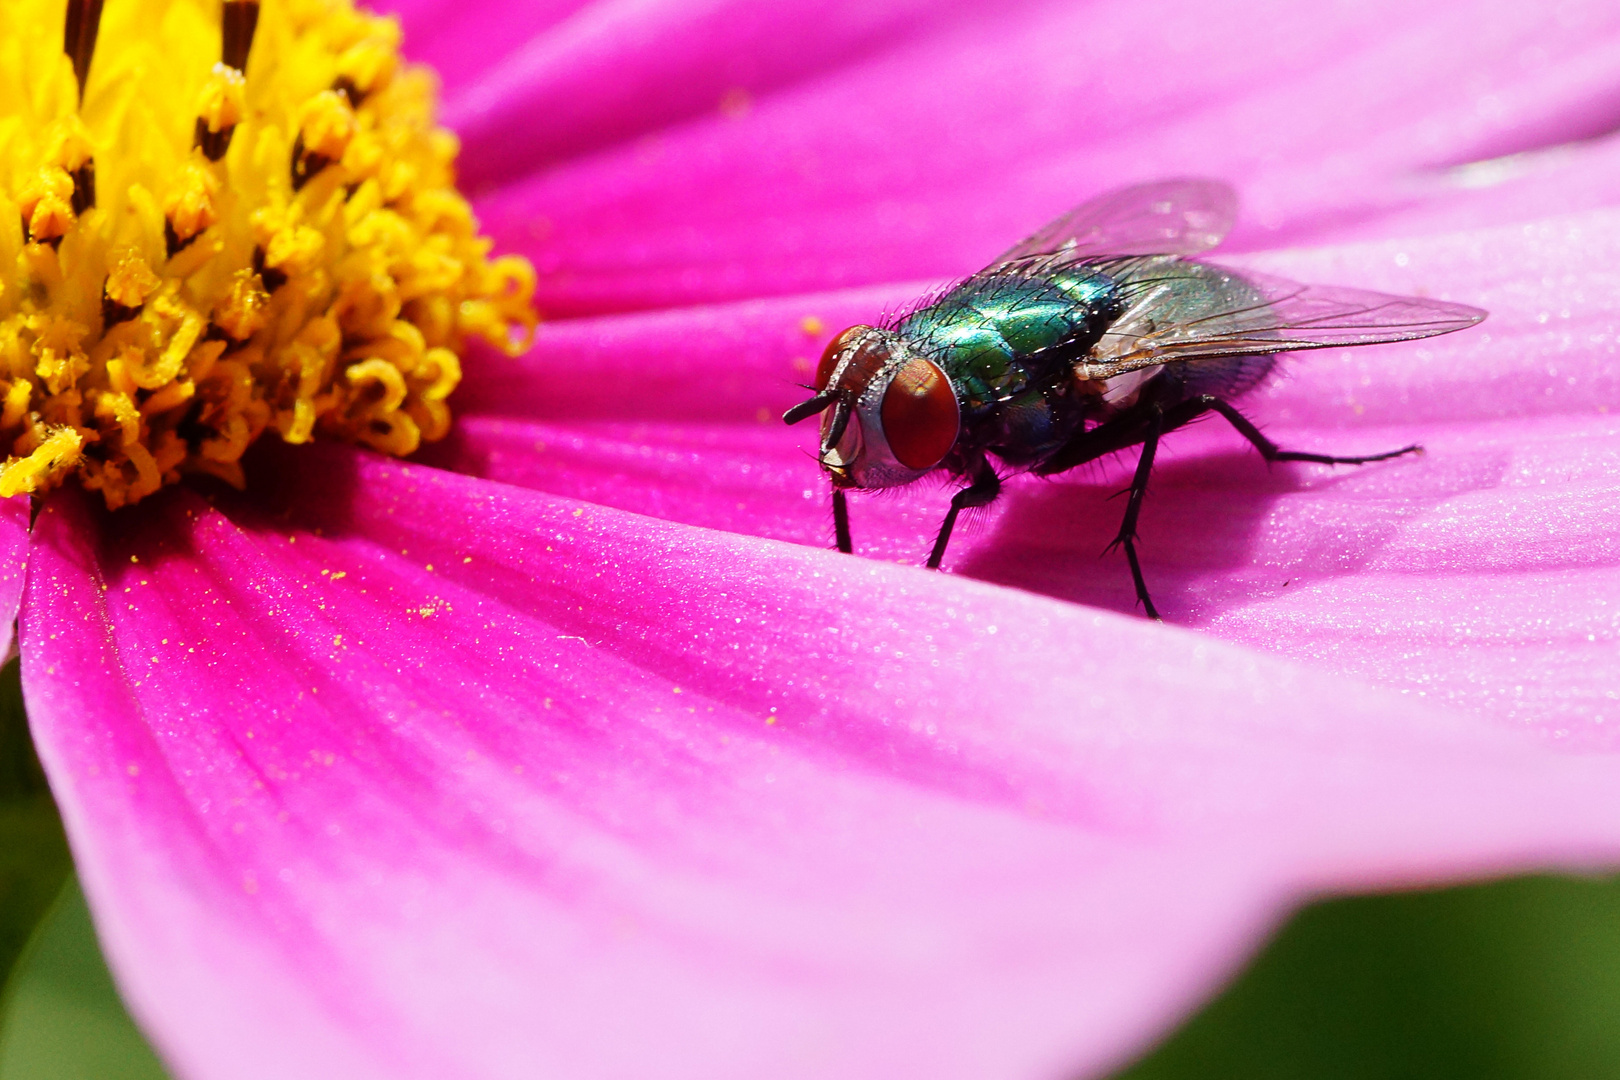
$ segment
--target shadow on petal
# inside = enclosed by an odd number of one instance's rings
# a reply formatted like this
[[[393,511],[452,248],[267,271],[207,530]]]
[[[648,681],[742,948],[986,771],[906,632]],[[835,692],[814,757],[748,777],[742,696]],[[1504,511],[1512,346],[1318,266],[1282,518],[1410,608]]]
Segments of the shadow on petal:
[[[1268,468],[1252,451],[1217,450],[1206,443],[1195,456],[1162,457],[1155,468],[1139,527],[1144,572],[1156,603],[1169,621],[1202,625],[1292,587],[1356,577],[1374,562],[1402,530],[1457,496],[1496,488],[1507,462],[1483,474],[1476,468],[1460,473],[1423,458],[1333,469],[1321,466],[1284,464]],[[1128,612],[1139,609],[1123,555],[1104,552],[1119,530],[1131,462],[1109,465],[1107,479],[1012,484],[991,532],[954,569],[971,576],[1093,606]]]

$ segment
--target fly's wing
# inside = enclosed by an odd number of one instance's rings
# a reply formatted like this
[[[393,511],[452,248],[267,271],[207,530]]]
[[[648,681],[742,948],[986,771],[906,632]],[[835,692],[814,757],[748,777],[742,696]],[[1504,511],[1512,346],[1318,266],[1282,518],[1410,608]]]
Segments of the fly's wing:
[[[1130,310],[1106,332],[1090,358],[1075,365],[1082,378],[1105,378],[1151,366],[1209,358],[1406,341],[1453,332],[1476,324],[1486,317],[1486,311],[1460,304],[1345,287],[1305,285],[1283,279],[1246,272],[1239,274],[1200,263],[1161,263],[1158,277],[1151,271],[1127,283]]]
[[[1074,208],[1001,255],[992,266],[1040,255],[1063,255],[1076,261],[1102,256],[1195,255],[1214,248],[1230,230],[1236,218],[1237,196],[1233,189],[1223,182],[1205,179],[1177,179],[1140,184],[1105,193]]]

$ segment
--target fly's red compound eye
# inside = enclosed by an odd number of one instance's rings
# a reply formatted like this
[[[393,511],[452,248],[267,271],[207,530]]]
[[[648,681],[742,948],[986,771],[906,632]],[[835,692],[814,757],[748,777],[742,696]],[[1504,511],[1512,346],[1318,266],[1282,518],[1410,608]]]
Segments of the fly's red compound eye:
[[[930,361],[914,358],[905,363],[885,391],[881,406],[881,419],[885,437],[897,461],[910,469],[925,470],[938,464],[952,448],[958,435],[959,409],[955,395],[945,374]]]
[[[858,334],[867,330],[865,326],[853,326],[841,332],[829,342],[817,367],[814,387],[819,391],[827,389],[838,362],[839,355],[855,338]]]

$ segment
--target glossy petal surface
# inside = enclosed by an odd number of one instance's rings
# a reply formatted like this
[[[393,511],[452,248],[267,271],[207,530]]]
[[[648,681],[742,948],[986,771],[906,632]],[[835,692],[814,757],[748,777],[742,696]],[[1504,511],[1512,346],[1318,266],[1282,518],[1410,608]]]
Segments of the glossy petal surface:
[[[594,5],[525,39],[476,81],[452,90],[446,112],[466,141],[466,175],[497,238],[533,257],[542,271],[541,304],[554,315],[659,307],[971,272],[1015,239],[1092,194],[1135,180],[1170,175],[1212,175],[1238,183],[1247,207],[1234,242],[1253,247],[1353,231],[1447,191],[1450,166],[1607,133],[1620,124],[1620,25],[1613,5],[1590,0],[1561,5],[1557,16],[1507,0],[1411,5],[1390,0],[1331,8],[1283,0],[1196,5],[1157,0],[1138,3],[975,5],[773,5],[767,19],[748,3]]]
[[[173,492],[109,523],[63,495],[41,514],[22,631],[28,704],[115,967],[182,1074],[202,1076],[748,1076],[1035,1075],[1103,1065],[1185,1005],[1267,924],[1273,903],[1302,889],[1374,886],[1515,863],[1611,855],[1620,806],[1604,768],[1475,730],[1368,690],[1186,634],[949,577],[677,525],[343,451],[286,454],[276,471],[302,486],[296,509]]]
[[[12,633],[24,586],[24,576],[29,542],[28,535],[30,504],[26,497],[0,499],[0,626],[5,626],[5,651],[9,652],[12,645]]]

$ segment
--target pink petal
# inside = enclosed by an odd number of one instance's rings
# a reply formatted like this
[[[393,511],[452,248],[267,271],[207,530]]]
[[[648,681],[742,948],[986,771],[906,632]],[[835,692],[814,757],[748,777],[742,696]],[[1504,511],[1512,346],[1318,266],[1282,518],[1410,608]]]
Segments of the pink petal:
[[[472,9],[458,0],[385,0],[366,6],[398,16],[405,30],[404,48],[409,59],[431,65],[439,77],[444,92],[451,95],[503,61],[532,38],[547,35],[565,35],[571,22],[594,6],[589,0],[526,0],[522,3],[482,4]]]
[[[1421,6],[1385,0],[1331,9],[1290,2],[1231,5],[1190,18],[1173,2],[1035,6],[942,14],[888,32],[906,9],[796,5],[692,8],[607,6],[529,42],[524,62],[503,65],[448,105],[465,140],[464,175],[476,191],[504,188],[480,203],[480,214],[502,243],[532,256],[542,273],[541,303],[552,316],[666,306],[968,272],[1049,217],[1097,191],[1151,175],[1206,173],[1240,182],[1251,206],[1236,241],[1256,247],[1271,228],[1293,238],[1349,224],[1411,194],[1412,173],[1602,132],[1614,127],[1620,16],[1611,4],[1561,6],[1559,17],[1506,1]],[[754,56],[792,82],[759,97],[739,120],[718,108],[737,56]],[[612,136],[625,141],[586,157],[569,157]]]
[[[467,150],[463,176],[475,190],[520,177],[536,167],[673,126],[692,117],[747,112],[755,97],[820,76],[971,20],[977,22],[971,5],[920,0],[880,0],[835,4],[805,0],[780,0],[767,6],[734,1],[700,4],[638,0],[612,0],[583,6],[555,25],[537,23],[531,35],[509,14],[497,20],[502,31],[513,31],[517,47],[490,56],[484,35],[467,41],[479,70],[475,81],[453,87],[444,104],[444,120],[460,132]],[[1018,8],[1025,2],[998,10],[995,20],[1030,21]]]
[[[111,521],[71,493],[54,496],[40,516],[22,620],[25,695],[113,965],[135,1009],[182,1077],[1033,1076],[1097,1072],[1142,1044],[1218,978],[1288,902],[1307,892],[1611,858],[1620,850],[1620,803],[1607,760],[1563,756],[1332,678],[1186,633],[941,575],[681,526],[342,450],[269,453],[296,509],[172,489]]]
[[[1270,231],[1270,247],[1299,242],[1311,244],[1444,233],[1504,224],[1534,221],[1620,204],[1620,136],[1562,143],[1418,174],[1392,185],[1373,185],[1347,197],[1336,211],[1288,220]]]
[[[1451,295],[1488,307],[1492,318],[1478,331],[1407,350],[1363,351],[1297,367],[1295,376],[1257,402],[1260,412],[1311,429],[1310,441],[1363,444],[1416,437],[1430,449],[1418,468],[1306,480],[1314,493],[1273,515],[1248,556],[1252,567],[1303,572],[1285,595],[1272,590],[1232,604],[1210,604],[1197,616],[1222,635],[1328,661],[1334,669],[1445,700],[1582,745],[1614,747],[1620,628],[1620,479],[1620,370],[1614,344],[1620,324],[1620,211],[1609,211],[1410,244],[1390,242],[1275,255],[1263,264],[1296,276],[1395,287],[1446,281]],[[1310,538],[1331,536],[1327,521],[1361,534],[1336,568]]]
[[[898,308],[927,289],[918,285],[542,324],[531,352],[515,360],[483,350],[469,359],[455,401],[459,421],[447,442],[424,449],[422,460],[448,469],[686,523],[823,546],[832,539],[828,488],[810,453],[816,425],[784,428],[780,413],[808,393],[796,381],[808,380],[827,338],[843,326]],[[903,496],[862,502],[857,537],[862,554],[916,560],[937,523],[943,496],[929,483]]]
[[[27,497],[0,498],[0,618],[1,654],[9,654],[13,643],[12,633],[24,587],[24,575],[28,554],[31,505]]]

